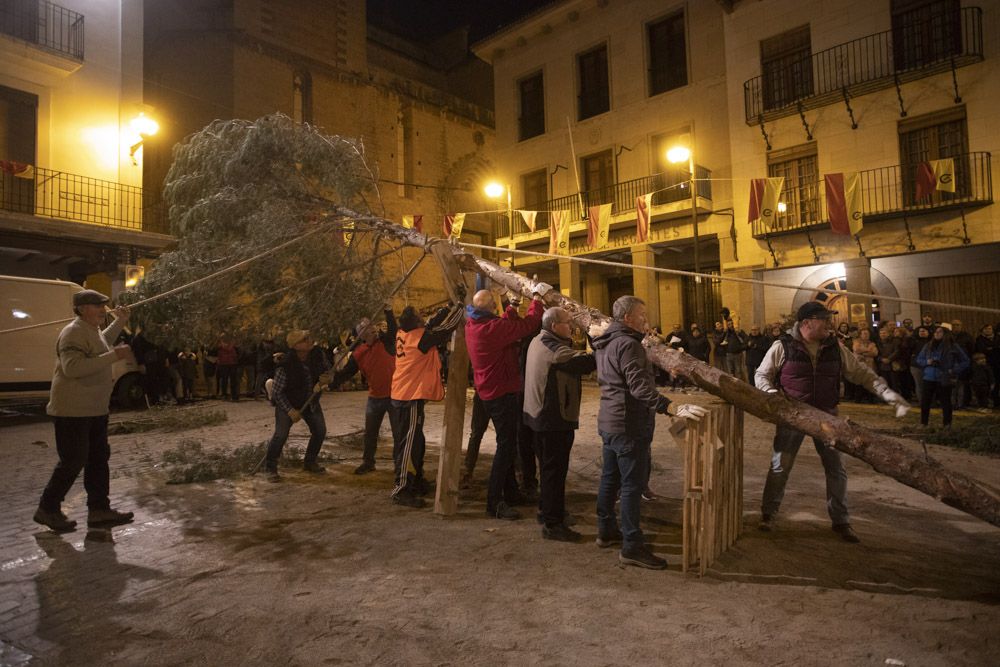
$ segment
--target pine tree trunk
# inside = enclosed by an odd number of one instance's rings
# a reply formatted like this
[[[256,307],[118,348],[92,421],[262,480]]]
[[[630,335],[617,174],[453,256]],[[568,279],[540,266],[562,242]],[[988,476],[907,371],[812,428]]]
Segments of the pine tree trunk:
[[[804,403],[790,399],[782,394],[768,394],[688,355],[659,343],[647,343],[647,352],[654,363],[669,372],[679,374],[706,391],[766,421],[783,424],[833,445],[841,451],[868,463],[876,470],[954,507],[1000,527],[1000,496],[965,475],[947,469],[938,462],[914,450],[913,442],[871,431],[846,419],[828,414]],[[464,268],[482,274],[511,291],[531,298],[535,282],[453,245]],[[557,292],[545,296],[546,305],[563,307],[574,314],[575,322],[584,327],[605,322],[610,318]],[[426,248],[429,243],[442,242],[388,222],[386,233],[409,245]]]

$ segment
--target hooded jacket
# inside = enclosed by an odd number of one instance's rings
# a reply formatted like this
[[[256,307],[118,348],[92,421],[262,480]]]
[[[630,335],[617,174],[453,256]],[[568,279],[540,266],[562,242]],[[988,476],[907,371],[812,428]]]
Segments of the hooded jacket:
[[[470,305],[466,307],[466,344],[474,376],[474,384],[481,400],[493,400],[507,394],[521,392],[523,386],[519,359],[520,353],[519,342],[526,337],[535,335],[541,327],[541,317],[544,307],[541,301],[532,300],[525,317],[521,318],[514,307],[508,307],[502,317],[497,317],[494,313],[478,309]]]
[[[625,434],[637,437],[647,435],[652,431],[655,412],[666,413],[670,401],[656,390],[653,371],[642,344],[643,334],[615,320],[604,333],[592,341],[597,364],[598,381],[601,389],[601,395],[598,422],[599,431],[611,434]]]
[[[528,347],[524,387],[524,423],[536,432],[574,430],[578,428],[581,397],[581,376],[593,371],[597,365],[594,356],[585,352],[572,349],[570,340],[563,339],[548,330],[544,330],[533,339]]]

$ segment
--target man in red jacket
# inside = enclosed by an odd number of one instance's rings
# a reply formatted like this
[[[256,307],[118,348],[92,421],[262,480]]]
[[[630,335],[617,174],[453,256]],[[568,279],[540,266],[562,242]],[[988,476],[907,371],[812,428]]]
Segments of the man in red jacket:
[[[501,318],[496,315],[496,300],[489,290],[481,290],[474,295],[471,305],[467,306],[466,343],[474,376],[474,384],[494,425],[496,436],[496,451],[490,475],[487,498],[487,513],[498,518],[513,520],[520,518],[520,513],[511,506],[519,497],[514,468],[514,459],[517,447],[517,433],[521,418],[517,397],[523,386],[519,360],[520,340],[539,333],[544,306],[542,296],[553,288],[549,285],[539,282],[535,287],[533,299],[525,317],[521,318],[514,306],[509,306]]]
[[[375,456],[378,438],[384,416],[388,414],[391,427],[395,433],[395,413],[392,409],[390,393],[395,366],[395,340],[398,327],[391,307],[387,304],[384,310],[388,330],[384,332],[366,318],[354,330],[361,340],[348,357],[344,366],[336,372],[331,386],[338,386],[352,377],[360,370],[370,387],[365,413],[365,428],[363,458],[361,465],[355,470],[355,474],[365,474],[375,470]]]

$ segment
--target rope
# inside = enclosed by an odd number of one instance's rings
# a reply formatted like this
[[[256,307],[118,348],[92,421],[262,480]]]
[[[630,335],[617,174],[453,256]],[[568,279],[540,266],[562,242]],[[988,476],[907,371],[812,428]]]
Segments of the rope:
[[[289,246],[302,241],[321,231],[326,231],[335,221],[330,221],[302,235],[228,267],[167,291],[129,305],[128,309],[151,303],[188,289],[207,281],[242,268]],[[0,335],[71,322],[76,318],[71,317],[58,320],[3,330],[0,330]]]
[[[873,294],[824,288],[804,288],[800,286],[761,280],[722,275],[700,273],[675,269],[643,266],[627,263],[523,250],[518,250],[506,248],[501,251],[544,258],[563,259],[576,262],[608,266],[617,268],[626,267],[679,276],[686,276],[788,289],[827,293],[833,295],[845,295],[871,299]],[[907,298],[878,295],[879,300],[956,309],[995,314],[1000,314],[1000,309]],[[458,241],[464,247],[497,250],[495,247]]]

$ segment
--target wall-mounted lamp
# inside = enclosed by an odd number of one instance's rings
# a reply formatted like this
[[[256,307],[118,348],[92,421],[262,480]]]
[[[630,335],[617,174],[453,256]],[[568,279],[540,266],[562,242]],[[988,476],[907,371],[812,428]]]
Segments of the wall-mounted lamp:
[[[140,139],[130,147],[130,155],[133,165],[138,165],[135,155],[138,150],[142,147],[145,139],[156,134],[159,128],[158,122],[148,117],[143,112],[130,121],[130,127],[135,133],[139,135]]]
[[[125,270],[125,287],[130,289],[136,287],[144,277],[144,267],[140,265],[126,265]]]

